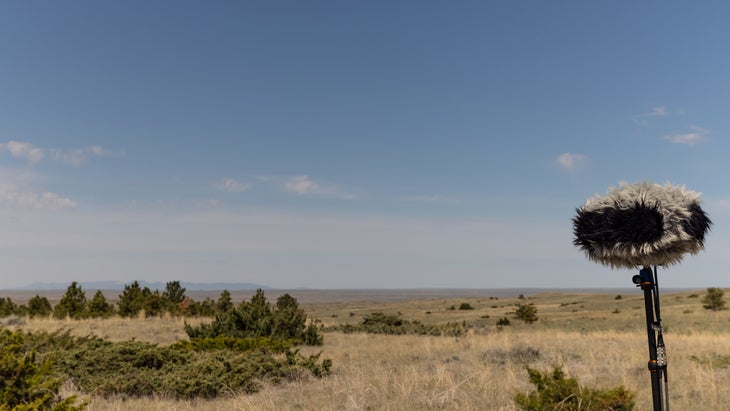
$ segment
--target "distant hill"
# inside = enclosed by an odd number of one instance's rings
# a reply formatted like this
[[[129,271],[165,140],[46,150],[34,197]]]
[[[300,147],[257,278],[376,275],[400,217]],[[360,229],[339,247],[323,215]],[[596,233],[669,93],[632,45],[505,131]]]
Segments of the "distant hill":
[[[238,290],[267,289],[271,289],[271,287],[252,283],[228,283],[222,282],[204,283],[186,282],[181,280],[180,285],[189,291],[202,291],[227,290],[231,291]],[[133,282],[105,281],[80,281],[79,283],[84,290],[123,290],[125,285],[131,284]],[[37,282],[24,286],[6,289],[9,290],[34,290],[41,291],[66,290],[71,283],[41,282]],[[166,282],[147,282],[138,280],[141,287],[147,287],[152,290],[164,290],[166,286]]]

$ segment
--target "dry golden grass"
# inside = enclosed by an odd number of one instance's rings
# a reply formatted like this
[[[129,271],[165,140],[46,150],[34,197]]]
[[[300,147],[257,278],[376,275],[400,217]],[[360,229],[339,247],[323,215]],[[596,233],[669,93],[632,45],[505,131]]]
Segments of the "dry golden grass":
[[[583,385],[604,388],[623,385],[637,394],[637,410],[651,409],[650,377],[646,367],[648,353],[642,297],[638,291],[616,301],[615,295],[549,293],[530,296],[526,299],[504,298],[434,299],[382,302],[309,303],[305,305],[309,315],[328,324],[357,322],[366,314],[376,311],[401,314],[404,319],[437,323],[456,321],[477,325],[464,337],[396,336],[326,333],[324,347],[303,347],[303,353],[324,351],[324,356],[334,360],[333,374],[325,378],[305,377],[298,381],[264,388],[254,395],[238,395],[210,401],[175,401],[162,398],[124,399],[91,398],[90,410],[516,410],[512,398],[515,392],[530,390],[524,364],[545,370],[558,363]],[[727,364],[709,361],[714,358],[730,358],[730,311],[712,312],[702,309],[700,298],[690,298],[691,292],[662,296],[662,309],[669,360],[669,391],[672,408],[678,410],[730,410],[730,385],[726,384],[730,369]],[[183,320],[172,318],[157,319],[60,321],[48,320],[28,320],[22,327],[29,330],[71,329],[76,334],[94,334],[116,340],[133,338],[165,345],[186,337],[182,330]],[[499,330],[494,325],[497,319],[510,315],[516,303],[535,303],[540,321],[529,326],[512,318],[513,325]],[[469,302],[476,310],[447,310],[452,305],[458,307],[461,302]]]

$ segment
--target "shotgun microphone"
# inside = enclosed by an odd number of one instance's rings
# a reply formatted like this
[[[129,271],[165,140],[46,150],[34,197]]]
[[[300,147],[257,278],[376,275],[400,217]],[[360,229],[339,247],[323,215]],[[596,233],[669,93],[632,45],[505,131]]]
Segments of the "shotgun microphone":
[[[666,266],[679,263],[685,254],[695,254],[704,249],[705,234],[709,231],[712,222],[700,206],[699,193],[688,190],[683,186],[677,186],[667,183],[663,185],[646,182],[631,184],[622,182],[618,187],[611,187],[605,196],[598,195],[588,199],[584,205],[576,210],[577,214],[572,220],[575,246],[582,250],[590,260],[615,268],[634,268],[644,266]]]

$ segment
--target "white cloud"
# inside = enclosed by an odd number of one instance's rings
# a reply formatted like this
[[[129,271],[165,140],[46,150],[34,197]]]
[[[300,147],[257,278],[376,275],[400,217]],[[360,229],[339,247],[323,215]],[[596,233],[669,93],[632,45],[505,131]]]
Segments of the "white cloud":
[[[4,206],[12,208],[54,210],[61,210],[75,207],[76,203],[72,200],[53,192],[48,191],[38,192],[32,189],[31,185],[32,175],[6,172],[0,172],[0,206]]]
[[[32,144],[27,142],[10,141],[6,143],[0,143],[0,151],[7,151],[14,157],[27,160],[30,165],[35,165],[45,158],[49,158],[74,166],[79,166],[83,164],[89,156],[105,156],[114,155],[115,153],[98,145],[90,146],[83,148],[68,150],[49,148],[51,149],[36,147]]]
[[[668,112],[666,106],[656,106],[658,107],[653,107],[650,112],[643,114],[643,116],[650,117],[663,117],[668,115]]]
[[[115,154],[111,151],[100,146],[96,145],[83,148],[70,150],[50,149],[48,151],[54,159],[73,166],[80,166],[86,161],[88,157],[95,156],[97,157],[102,156],[109,156]]]
[[[215,184],[215,188],[222,191],[226,192],[233,193],[243,192],[251,189],[252,185],[248,183],[243,183],[231,178],[224,178],[219,181]]]
[[[688,133],[665,135],[664,139],[676,144],[685,144],[689,146],[693,146],[702,142],[706,140],[706,136],[709,134],[709,130],[703,128],[698,126],[690,126],[690,132]]]
[[[300,196],[311,195],[343,199],[355,199],[357,196],[345,192],[338,187],[317,182],[304,175],[286,178],[281,185],[283,191],[287,193],[295,194]]]
[[[300,195],[313,194],[322,194],[324,190],[320,185],[309,178],[309,177],[305,175],[303,176],[298,176],[292,177],[287,180],[283,184],[284,191]]]
[[[0,150],[6,150],[14,157],[27,160],[31,164],[35,164],[42,160],[45,157],[44,150],[38,148],[27,142],[9,141],[9,142],[0,144]]]
[[[654,107],[648,112],[636,115],[633,119],[634,122],[642,126],[649,125],[648,118],[657,117],[667,117],[670,113],[666,106],[662,105],[663,106],[658,106]]]
[[[563,168],[567,170],[573,170],[579,165],[588,160],[588,156],[582,154],[562,153],[556,159],[557,164]]]

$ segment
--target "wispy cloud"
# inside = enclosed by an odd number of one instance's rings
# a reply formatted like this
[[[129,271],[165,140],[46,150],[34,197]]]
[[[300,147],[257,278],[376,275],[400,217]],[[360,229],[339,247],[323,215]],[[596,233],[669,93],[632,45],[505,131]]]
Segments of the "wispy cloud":
[[[670,113],[666,106],[662,105],[660,106],[652,107],[648,112],[642,113],[634,116],[633,121],[641,126],[645,126],[649,123],[648,119],[652,118],[663,117],[667,117]]]
[[[588,157],[582,154],[567,153],[563,153],[557,156],[555,160],[558,165],[564,169],[569,170],[573,170],[583,163],[587,161]]]
[[[116,155],[116,153],[97,145],[83,148],[70,150],[49,149],[50,156],[54,159],[73,166],[80,166],[90,157],[99,157]]]
[[[41,161],[45,156],[44,150],[34,146],[31,143],[14,141],[10,141],[6,143],[0,143],[0,151],[5,151],[6,150],[14,157],[27,160],[29,164],[35,164]]]
[[[664,139],[676,144],[684,144],[689,146],[693,146],[707,140],[707,135],[711,132],[704,128],[697,126],[689,126],[690,132],[677,134],[665,135]]]
[[[76,203],[71,199],[49,191],[37,191],[32,188],[32,181],[34,177],[28,174],[21,174],[5,171],[0,172],[0,206],[13,208],[30,209],[59,210],[77,207]]]
[[[317,196],[344,199],[354,199],[358,196],[346,192],[340,188],[334,185],[319,182],[312,180],[308,175],[301,175],[285,178],[281,183],[281,188],[284,192],[301,196],[308,196],[312,195]]]
[[[248,183],[243,183],[231,178],[225,178],[220,180],[215,184],[215,188],[222,191],[230,193],[237,193],[246,191],[251,189],[252,185]]]
[[[647,117],[663,117],[668,115],[669,114],[667,109],[666,106],[656,106],[658,107],[654,107],[648,112],[643,114],[642,116]]]
[[[300,195],[315,194],[321,194],[326,191],[320,184],[310,179],[308,176],[304,175],[305,176],[298,176],[292,177],[283,183],[283,187],[284,191]]]
[[[121,154],[97,145],[76,149],[72,149],[68,150],[52,148],[43,148],[37,147],[28,142],[12,141],[5,143],[0,143],[0,151],[8,151],[13,157],[26,160],[30,165],[34,165],[45,159],[50,159],[74,166],[80,166],[90,157],[108,156]]]

